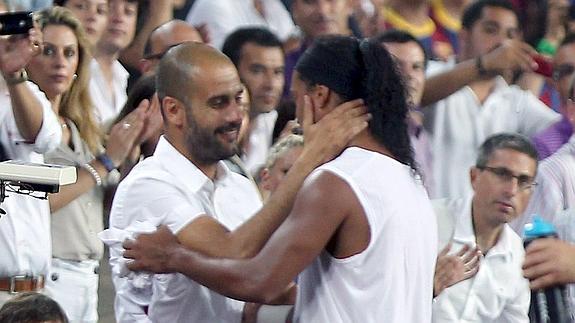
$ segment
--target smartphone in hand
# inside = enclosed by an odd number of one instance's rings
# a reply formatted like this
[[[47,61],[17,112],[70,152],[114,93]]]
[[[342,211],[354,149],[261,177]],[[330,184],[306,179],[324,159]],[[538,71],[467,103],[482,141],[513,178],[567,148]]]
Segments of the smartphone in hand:
[[[541,55],[536,54],[531,57],[534,59],[538,66],[536,70],[534,70],[534,72],[543,76],[548,77],[552,77],[553,71],[553,67],[551,61],[547,58]]]
[[[33,12],[10,12],[6,13],[0,14],[0,35],[5,35],[26,34],[29,30],[33,28]]]

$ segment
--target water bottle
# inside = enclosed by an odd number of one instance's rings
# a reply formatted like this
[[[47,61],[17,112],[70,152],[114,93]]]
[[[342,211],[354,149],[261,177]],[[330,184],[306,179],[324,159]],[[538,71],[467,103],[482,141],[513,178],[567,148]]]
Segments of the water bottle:
[[[567,301],[566,287],[563,284],[538,290],[532,290],[531,295],[531,302],[529,310],[530,323],[566,323],[570,322]],[[535,216],[533,222],[525,225],[524,232],[524,247],[526,247],[534,240],[542,238],[557,238],[556,230],[552,224],[543,220],[539,217]]]

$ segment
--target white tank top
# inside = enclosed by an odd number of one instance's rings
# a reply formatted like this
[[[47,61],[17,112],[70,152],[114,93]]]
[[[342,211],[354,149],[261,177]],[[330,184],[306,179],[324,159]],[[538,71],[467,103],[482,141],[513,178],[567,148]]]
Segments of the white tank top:
[[[340,177],[350,186],[364,209],[371,231],[371,239],[366,249],[360,253],[344,259],[336,259],[324,250],[300,275],[298,281],[299,288],[294,317],[296,322],[309,323],[368,323],[372,322],[401,323],[422,323],[431,322],[433,277],[437,253],[437,229],[432,207],[421,182],[414,177],[410,168],[384,155],[356,147],[347,149],[336,159],[318,168],[315,172],[329,171]]]

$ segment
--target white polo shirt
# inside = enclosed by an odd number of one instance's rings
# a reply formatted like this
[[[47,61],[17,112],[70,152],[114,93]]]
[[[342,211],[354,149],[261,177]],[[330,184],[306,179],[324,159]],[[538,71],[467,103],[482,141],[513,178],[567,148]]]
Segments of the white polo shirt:
[[[9,192],[1,207],[8,213],[0,217],[0,277],[5,277],[26,274],[32,275],[47,274],[51,258],[50,219],[50,213],[48,201]],[[53,150],[60,144],[62,134],[60,125],[45,96],[33,82],[26,83],[42,104],[43,123],[34,143],[27,142],[22,138],[16,124],[8,91],[4,88],[0,93],[0,140],[9,158],[19,160],[37,163],[43,163],[43,153]]]
[[[479,271],[474,277],[458,283],[446,289],[433,300],[433,322],[482,323],[496,322],[507,323],[523,322],[528,323],[528,312],[530,301],[530,292],[528,282],[523,276],[521,267],[524,259],[524,251],[521,239],[517,235],[508,225],[504,223],[504,227],[497,242],[481,260]],[[456,254],[465,244],[476,246],[476,238],[474,233],[471,212],[472,196],[463,199],[451,200],[436,200],[432,202],[438,218],[439,239],[440,243],[440,251],[450,239],[449,235],[453,234],[451,254]],[[444,228],[455,228],[453,232]]]
[[[218,162],[217,179],[212,181],[177,150],[162,136],[153,156],[136,165],[125,180],[121,182],[115,196],[110,219],[111,228],[123,230],[146,223],[154,227],[163,223],[176,233],[200,215],[209,215],[214,217],[229,229],[233,230],[255,213],[261,206],[259,195],[254,186],[248,179],[227,169],[223,162]],[[124,322],[140,322],[148,319],[154,322],[240,322],[244,302],[229,299],[198,284],[181,274],[153,275],[152,292],[148,300],[143,299],[142,294],[133,295],[128,279],[119,278],[122,250],[118,247],[110,250],[113,277],[117,292],[116,307],[117,320]],[[149,305],[147,319],[141,306],[147,301]]]

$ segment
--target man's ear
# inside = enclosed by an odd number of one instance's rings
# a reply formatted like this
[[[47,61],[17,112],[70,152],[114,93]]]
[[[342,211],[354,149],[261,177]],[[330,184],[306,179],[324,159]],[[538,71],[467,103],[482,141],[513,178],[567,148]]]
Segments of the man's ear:
[[[476,189],[476,183],[478,179],[479,175],[480,169],[474,166],[470,169],[469,175],[470,173],[470,181],[471,185],[474,190]]]
[[[172,97],[167,96],[162,99],[162,103],[161,107],[164,113],[164,117],[167,119],[164,121],[177,127],[183,127],[186,123],[185,107],[180,101]]]
[[[318,122],[316,121],[322,118],[317,116],[323,115],[327,113],[326,109],[329,108],[328,105],[330,98],[331,94],[331,90],[327,87],[323,85],[315,85],[313,89],[309,94],[314,112],[314,118],[315,118],[314,122]]]

